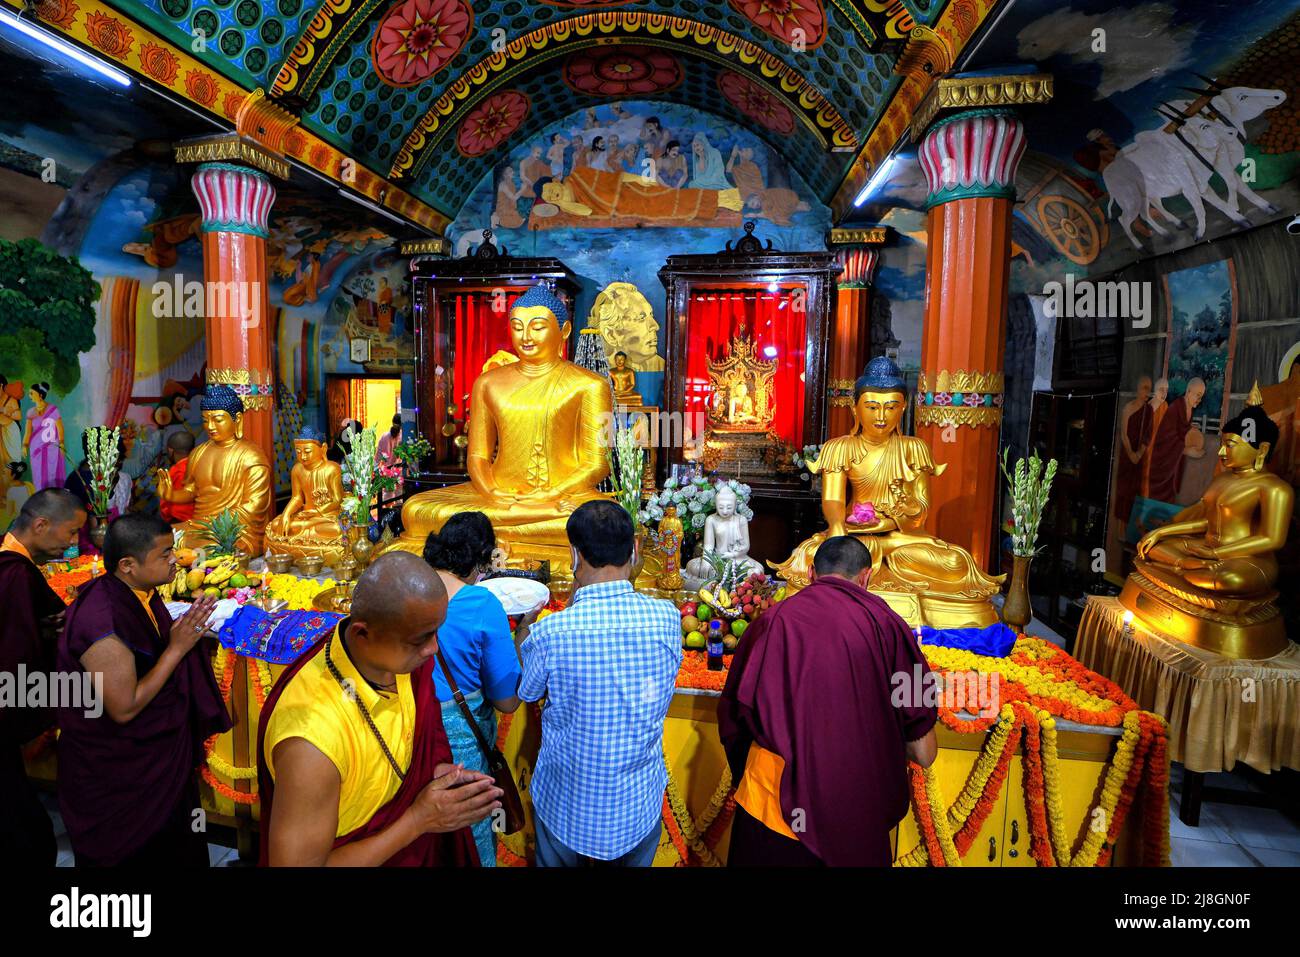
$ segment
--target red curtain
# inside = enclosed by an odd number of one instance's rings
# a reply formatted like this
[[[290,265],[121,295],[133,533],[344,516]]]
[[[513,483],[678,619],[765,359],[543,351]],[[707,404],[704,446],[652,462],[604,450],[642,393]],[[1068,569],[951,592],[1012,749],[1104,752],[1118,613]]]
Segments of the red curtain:
[[[457,294],[444,301],[444,308],[451,313],[453,369],[448,395],[448,401],[453,417],[464,420],[471,389],[485,362],[499,350],[512,351],[508,311],[522,291],[507,291],[504,310],[494,308],[493,290],[480,290]]]
[[[806,340],[806,289],[800,285],[773,290],[768,287],[719,290],[701,289],[693,292],[689,302],[687,360],[684,407],[688,422],[700,421],[694,416],[706,414],[711,395],[706,360],[721,361],[726,357],[731,339],[741,330],[755,342],[757,358],[778,361],[775,383],[775,415],[771,429],[783,439],[800,448],[804,443]]]

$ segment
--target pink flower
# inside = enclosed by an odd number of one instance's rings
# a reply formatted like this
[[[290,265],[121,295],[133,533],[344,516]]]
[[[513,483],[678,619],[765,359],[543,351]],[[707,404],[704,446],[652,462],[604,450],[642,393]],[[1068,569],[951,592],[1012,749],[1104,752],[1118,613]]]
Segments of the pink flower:
[[[936,392],[934,396],[934,404],[940,406],[952,406],[952,397],[950,393],[946,392]]]
[[[664,92],[678,85],[682,81],[683,71],[677,60],[666,51],[648,47],[621,44],[616,46],[599,47],[573,54],[567,61],[564,68],[564,80],[569,87],[579,92],[603,96],[641,95]]]
[[[848,519],[849,524],[856,525],[872,525],[879,521],[879,517],[872,502],[859,502],[854,505]]]
[[[963,401],[963,405],[974,407],[983,405],[983,397],[980,393],[969,392],[964,394]]]

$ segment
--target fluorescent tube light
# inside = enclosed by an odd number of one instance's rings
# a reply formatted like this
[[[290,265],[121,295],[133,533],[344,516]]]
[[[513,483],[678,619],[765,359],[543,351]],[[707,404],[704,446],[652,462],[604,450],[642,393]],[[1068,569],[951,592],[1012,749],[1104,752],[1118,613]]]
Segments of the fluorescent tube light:
[[[69,58],[93,70],[102,76],[124,87],[131,87],[132,80],[128,74],[107,64],[98,58],[91,55],[69,42],[48,31],[25,20],[7,9],[0,8],[0,22]]]

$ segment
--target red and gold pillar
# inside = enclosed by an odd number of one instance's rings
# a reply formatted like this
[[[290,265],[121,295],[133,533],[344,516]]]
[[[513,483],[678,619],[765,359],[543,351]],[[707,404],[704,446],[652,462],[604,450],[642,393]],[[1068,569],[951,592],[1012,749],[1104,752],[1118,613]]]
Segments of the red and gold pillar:
[[[916,433],[931,445],[936,461],[948,467],[931,481],[928,527],[936,536],[968,549],[986,569],[992,557],[991,530],[997,502],[999,433],[1002,415],[1004,346],[1006,334],[1012,212],[1017,167],[1026,147],[1023,127],[1009,109],[979,109],[954,114],[936,121],[925,134],[918,155],[928,183],[928,254],[921,368],[917,392]]]
[[[831,243],[836,247],[836,258],[841,270],[837,283],[836,309],[833,318],[829,345],[827,438],[845,435],[853,428],[853,386],[869,358],[871,342],[870,315],[872,281],[879,257],[878,244],[883,241],[885,229],[865,230],[832,230]]]
[[[272,412],[274,389],[266,252],[269,213],[276,194],[269,178],[258,170],[235,164],[217,162],[200,164],[190,182],[200,205],[202,215],[201,230],[206,300],[207,384],[226,384],[238,391],[244,404],[243,436],[261,447],[271,462],[275,461]]]

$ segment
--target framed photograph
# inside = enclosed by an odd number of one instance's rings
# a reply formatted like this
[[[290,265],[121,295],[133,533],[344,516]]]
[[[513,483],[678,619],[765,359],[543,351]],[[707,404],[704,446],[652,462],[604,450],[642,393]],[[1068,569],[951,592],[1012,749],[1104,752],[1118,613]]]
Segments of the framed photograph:
[[[363,337],[359,337],[350,339],[350,350],[349,357],[352,362],[357,363],[362,363],[369,362],[371,357],[371,339]]]

